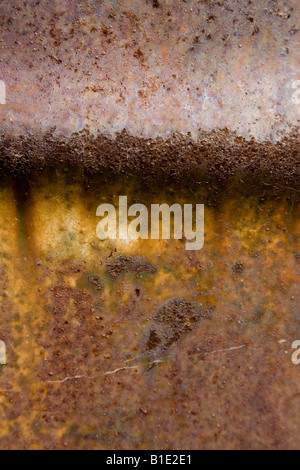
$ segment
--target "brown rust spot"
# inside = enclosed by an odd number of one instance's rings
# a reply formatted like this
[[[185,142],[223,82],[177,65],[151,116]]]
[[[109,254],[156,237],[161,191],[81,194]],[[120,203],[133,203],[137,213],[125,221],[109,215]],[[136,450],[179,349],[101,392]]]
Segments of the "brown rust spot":
[[[148,274],[152,274],[156,273],[156,269],[150,262],[145,259],[138,257],[121,256],[116,259],[107,263],[107,272],[111,278],[116,279],[121,276],[125,273],[132,273],[136,275],[140,275],[150,273]]]
[[[244,264],[238,261],[236,261],[232,266],[232,270],[234,274],[241,274],[245,271],[245,267]]]
[[[3,135],[0,138],[0,167],[3,175],[21,175],[40,172],[45,169],[58,167],[67,170],[79,168],[89,175],[103,173],[111,176],[127,173],[139,176],[143,180],[155,182],[166,181],[199,184],[205,178],[212,181],[224,181],[230,178],[245,178],[244,183],[254,184],[252,180],[264,185],[264,190],[272,189],[277,182],[286,186],[291,185],[297,191],[300,184],[300,166],[299,162],[300,146],[298,129],[277,143],[269,141],[263,142],[249,141],[225,130],[208,133],[202,132],[197,142],[190,137],[178,134],[166,139],[146,139],[134,137],[124,131],[114,139],[101,135],[95,137],[86,132],[74,134],[70,139],[56,137],[49,132],[43,138],[25,137],[14,138]]]
[[[188,301],[181,299],[173,299],[166,303],[163,307],[159,309],[153,319],[153,324],[145,344],[144,348],[150,357],[157,357],[161,354],[166,353],[170,347],[195,328],[199,324],[201,320],[212,318],[212,308],[209,306],[196,305]]]
[[[94,275],[88,275],[87,278],[88,282],[98,291],[101,291],[103,287],[103,285],[99,277]]]

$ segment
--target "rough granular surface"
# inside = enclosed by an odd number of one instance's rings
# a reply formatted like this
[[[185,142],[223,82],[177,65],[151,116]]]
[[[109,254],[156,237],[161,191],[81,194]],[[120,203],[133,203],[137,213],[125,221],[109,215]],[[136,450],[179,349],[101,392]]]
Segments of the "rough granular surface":
[[[156,268],[150,264],[147,260],[137,257],[131,257],[121,256],[115,260],[107,262],[107,272],[111,278],[117,278],[121,276],[125,273],[132,273],[136,275],[142,275],[148,273],[152,273],[152,274],[156,272]]]
[[[200,305],[196,305],[183,299],[173,299],[159,309],[153,319],[153,323],[150,330],[145,346],[145,351],[149,357],[156,358],[166,353],[171,346],[194,329],[198,325],[201,320],[212,318],[212,309],[208,306],[204,307]]]
[[[248,139],[276,141],[289,134],[292,128],[299,125],[299,106],[293,102],[294,82],[299,80],[299,27],[300,5],[298,0],[187,0],[164,0],[154,3],[149,0],[121,0],[117,2],[106,0],[58,1],[31,0],[1,0],[0,36],[1,78],[7,85],[7,104],[0,107],[0,126],[10,135],[41,135],[51,131],[68,136],[83,129],[113,137],[125,128],[129,134],[137,137],[166,139],[175,133],[190,134],[197,140],[200,131],[212,132],[221,127]]]
[[[299,449],[299,367],[292,363],[292,344],[299,336],[300,327],[299,268],[299,188],[278,180],[273,184],[264,179],[230,178],[217,185],[214,181],[200,180],[201,184],[157,183],[126,174],[113,179],[109,173],[89,175],[64,167],[3,180],[0,189],[0,317],[0,340],[6,344],[6,365],[0,365],[0,448],[5,449],[282,449]],[[183,240],[99,240],[95,231],[98,223],[97,208],[103,201],[118,205],[118,195],[127,194],[129,205],[138,201],[147,207],[156,202],[205,204],[205,243],[202,251],[188,252]]]
[[[129,136],[125,130],[114,139],[99,135],[98,137],[90,136],[85,132],[74,135],[70,138],[57,138],[48,133],[41,139],[30,137],[13,138],[2,136],[0,140],[0,165],[2,173],[17,176],[40,172],[46,168],[64,168],[68,171],[73,168],[79,168],[84,173],[91,175],[104,173],[112,176],[126,173],[137,175],[144,180],[161,181],[165,179],[182,182],[190,181],[197,184],[202,177],[223,181],[231,177],[244,176],[250,180],[257,179],[273,185],[279,181],[287,185],[295,185],[297,190],[300,179],[300,144],[298,130],[295,129],[293,133],[279,142],[258,142],[254,140],[247,140],[225,131],[203,133],[197,142],[189,136],[175,135],[167,139],[145,139]]]
[[[292,360],[292,345],[300,336],[300,176],[299,105],[295,99],[299,73],[299,0],[121,0],[115,3],[110,0],[2,0],[0,18],[0,80],[6,85],[6,103],[0,106],[0,363],[5,346],[6,361],[0,365],[0,449],[100,449],[113,450],[236,449],[300,449],[299,367]],[[154,203],[205,204],[205,244],[201,251],[187,252],[184,240],[99,240],[96,233],[98,205],[107,202],[117,207],[118,196],[127,194],[129,205],[138,202],[148,207]]]

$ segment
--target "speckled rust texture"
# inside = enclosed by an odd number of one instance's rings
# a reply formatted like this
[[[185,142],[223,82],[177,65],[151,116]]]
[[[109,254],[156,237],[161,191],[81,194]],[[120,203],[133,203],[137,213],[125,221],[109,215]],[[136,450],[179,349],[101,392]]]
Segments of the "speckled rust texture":
[[[190,136],[175,135],[166,140],[160,139],[144,139],[131,136],[124,131],[114,139],[101,135],[95,137],[84,131],[69,138],[57,138],[50,133],[41,138],[27,137],[11,138],[2,134],[0,141],[0,167],[3,174],[17,176],[40,172],[46,168],[61,167],[79,169],[89,175],[105,173],[112,176],[125,173],[134,174],[145,180],[162,180],[167,179],[183,183],[190,179],[194,184],[206,177],[217,180],[223,181],[231,177],[244,175],[246,179],[275,184],[276,181],[281,181],[285,185],[293,184],[296,190],[299,186],[300,168],[300,146],[298,129],[277,143],[267,142],[248,141],[227,131],[203,133],[197,142]]]
[[[300,338],[299,107],[292,102],[293,82],[299,78],[299,0],[185,0],[134,1],[2,0],[0,10],[0,79],[7,84],[7,103],[0,106],[0,340],[6,342],[7,364],[0,367],[0,449],[300,449],[299,366],[292,364],[292,342]],[[184,240],[98,241],[96,209],[103,201],[118,205],[118,196],[127,194],[129,203],[203,203],[205,207],[205,247],[199,252],[186,252]]]
[[[80,1],[70,0],[2,0],[0,15],[0,78],[7,84],[7,104],[0,107],[1,128],[15,136],[31,132],[43,134],[53,128],[66,135],[85,129],[112,137],[125,128],[129,134],[138,137],[167,137],[177,132],[186,134],[190,131],[196,139],[200,130],[212,131],[222,127],[247,138],[280,140],[282,134],[288,135],[293,127],[299,125],[299,107],[292,102],[294,81],[300,79],[299,34],[300,5],[298,0],[204,0],[161,0],[155,8],[151,0],[84,0]]]
[[[229,182],[221,189],[205,182],[196,187],[147,185],[125,176],[116,180],[95,177],[88,180],[57,169],[22,182],[22,179],[1,185],[0,268],[0,337],[7,345],[7,366],[0,366],[0,448],[5,449],[296,449],[300,446],[299,411],[299,367],[292,363],[292,342],[299,338],[299,252],[299,193],[293,188],[286,188],[281,195],[261,184],[257,193],[241,181]],[[117,195],[127,193],[129,204],[138,201],[147,205],[154,202],[205,203],[205,247],[199,252],[187,252],[183,241],[142,240],[128,243],[119,240],[100,242],[96,236],[96,207],[103,201],[117,204]],[[111,275],[110,270],[121,265],[121,269]]]

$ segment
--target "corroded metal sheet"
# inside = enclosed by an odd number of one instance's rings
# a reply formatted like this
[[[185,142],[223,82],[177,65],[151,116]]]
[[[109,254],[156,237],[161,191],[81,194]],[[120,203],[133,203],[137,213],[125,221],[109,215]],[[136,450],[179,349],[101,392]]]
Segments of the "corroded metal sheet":
[[[0,49],[1,59],[0,78],[6,82],[9,106],[0,110],[1,123],[13,134],[24,133],[24,129],[44,132],[55,127],[59,133],[69,134],[85,128],[111,136],[125,128],[133,135],[147,137],[166,136],[175,132],[192,133],[196,138],[199,128],[209,131],[223,127],[246,137],[253,136],[260,139],[279,138],[281,132],[288,133],[291,126],[299,125],[299,109],[292,103],[293,82],[300,79],[299,38],[299,0],[221,0],[163,0],[156,2],[149,0],[100,1],[96,0],[73,1],[67,0],[40,1],[2,0],[0,15]]]
[[[0,97],[0,146],[0,449],[298,449],[300,444],[299,365],[292,362],[293,343],[300,339],[299,240],[299,107],[293,98],[299,74],[299,2],[295,0],[153,1],[10,1],[2,0],[0,7],[1,80],[6,84],[5,100]],[[117,207],[119,195],[127,195],[129,203],[205,204],[205,245],[201,251],[186,251],[185,240],[99,240],[96,234],[98,205],[107,201]]]
[[[206,185],[197,191],[173,188],[147,190],[135,181],[125,180],[104,183],[97,178],[87,184],[71,176],[56,173],[39,178],[23,189],[3,187],[1,191],[1,337],[7,346],[7,365],[0,369],[1,448],[95,448],[106,449],[299,448],[299,367],[292,363],[292,342],[299,337],[299,206],[295,192],[291,190],[280,202],[262,190],[257,196],[250,196],[247,188],[238,198],[232,185],[224,189],[228,196],[215,207]],[[189,252],[182,241],[143,240],[134,242],[98,241],[96,234],[96,208],[103,200],[117,204],[117,195],[127,191],[130,201],[137,200],[147,205],[158,200],[185,202],[206,201],[205,247],[201,251]]]

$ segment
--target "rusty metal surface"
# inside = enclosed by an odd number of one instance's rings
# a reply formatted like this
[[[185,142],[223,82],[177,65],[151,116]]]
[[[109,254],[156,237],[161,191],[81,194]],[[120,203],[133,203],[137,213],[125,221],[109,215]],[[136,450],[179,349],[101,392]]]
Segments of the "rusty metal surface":
[[[100,184],[97,178],[87,184],[57,172],[48,174],[13,192],[11,186],[3,187],[0,194],[1,214],[1,337],[7,346],[7,365],[0,368],[0,448],[150,449],[275,448],[299,448],[299,367],[291,363],[291,343],[299,337],[299,204],[294,190],[279,201],[263,192],[257,197],[249,196],[249,189],[238,195],[232,184],[224,191],[227,195],[215,208],[214,197],[206,186],[196,192],[177,188],[146,190],[133,180],[123,180]],[[101,201],[117,202],[117,195],[126,192],[130,201],[150,202],[175,200],[182,202],[206,201],[205,249],[189,253],[181,241],[100,242],[96,236],[96,208]]]
[[[298,449],[300,444],[299,366],[292,364],[292,342],[300,339],[299,242],[299,131],[299,107],[292,102],[292,81],[299,79],[299,1],[279,1],[167,1],[9,1],[0,1],[0,38],[1,78],[7,85],[7,104],[0,107],[0,342],[0,362],[0,400],[0,449]],[[116,203],[120,194],[127,194],[131,202],[205,203],[205,249],[194,253],[186,251],[182,241],[100,242],[96,236],[96,207],[103,202]]]
[[[282,132],[288,134],[291,126],[299,125],[299,108],[292,103],[292,83],[300,78],[299,39],[299,0],[260,0],[256,1],[236,0],[163,0],[156,2],[149,0],[100,1],[96,0],[75,1],[69,0],[40,1],[0,0],[0,78],[7,83],[8,106],[0,108],[1,126],[14,135],[27,131],[44,132],[55,126],[58,133],[68,134],[85,128],[112,136],[126,128],[131,135],[151,137],[167,136],[175,132],[191,132],[196,139],[199,128],[209,131],[221,127],[226,127],[237,134],[260,139],[279,138]]]

